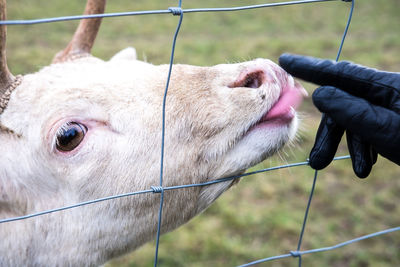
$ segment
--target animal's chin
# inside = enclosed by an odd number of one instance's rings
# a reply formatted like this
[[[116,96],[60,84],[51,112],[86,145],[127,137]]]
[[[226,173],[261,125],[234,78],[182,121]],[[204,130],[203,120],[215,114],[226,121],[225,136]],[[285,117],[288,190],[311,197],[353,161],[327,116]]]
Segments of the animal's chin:
[[[241,139],[245,142],[250,143],[258,147],[265,147],[265,151],[263,154],[267,153],[269,157],[270,156],[282,147],[286,143],[293,138],[297,129],[297,125],[298,123],[295,111],[293,110],[282,116],[281,116],[272,120],[261,120],[251,127]]]
[[[278,150],[289,140],[296,130],[296,118],[294,117],[289,123],[274,122],[277,124],[272,126],[271,122],[263,122],[254,126],[246,132],[222,158],[217,167],[213,170],[212,177],[218,178],[231,176],[243,173],[247,169],[256,165],[275,153]],[[238,180],[235,180],[226,185],[225,190],[238,182]]]

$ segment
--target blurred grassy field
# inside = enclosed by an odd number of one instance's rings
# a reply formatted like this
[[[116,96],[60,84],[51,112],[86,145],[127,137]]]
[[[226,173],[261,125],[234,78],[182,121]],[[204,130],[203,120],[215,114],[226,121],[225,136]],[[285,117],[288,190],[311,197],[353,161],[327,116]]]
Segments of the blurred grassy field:
[[[204,213],[177,230],[162,237],[160,249],[160,266],[234,266],[261,258],[287,253],[296,248],[305,208],[313,176],[313,170],[307,167],[297,167],[248,177],[224,195]],[[286,52],[305,54],[326,58],[335,58],[351,4],[333,0],[332,2],[226,13],[185,14],[175,53],[177,63],[204,65],[242,61],[260,57],[269,58],[276,61],[281,53]],[[400,200],[400,168],[380,157],[371,175],[366,180],[359,180],[353,175],[349,160],[336,162],[320,173],[301,249],[309,249],[333,245],[365,234],[400,225],[400,209],[397,204]],[[341,58],[369,66],[392,71],[400,71],[400,2],[396,0],[358,0],[356,4],[353,19]],[[155,64],[168,63],[171,42],[178,18],[171,15],[144,16],[104,19],[92,54],[106,60],[119,50],[133,45],[137,50],[139,57]],[[66,45],[78,22],[63,22],[43,25],[8,27],[8,53],[9,65],[13,73],[27,73],[38,70],[50,62],[54,54]],[[400,266],[400,233],[394,233],[354,244],[334,251],[303,256],[303,266]],[[298,140],[294,146],[286,148],[280,155],[266,160],[254,169],[301,161],[306,159],[311,148],[320,116],[308,98],[301,108],[302,124]],[[80,14],[84,6],[83,0],[13,0],[8,3],[9,19],[25,19]],[[163,9],[177,5],[177,1],[156,0],[140,1],[114,0],[108,1],[107,12],[115,12],[135,10]],[[108,266],[149,266],[153,264],[154,244],[150,243],[133,253],[112,262]],[[233,6],[265,3],[274,1],[183,0],[183,8]],[[267,263],[261,266],[297,266],[297,260],[291,258]],[[348,154],[343,143],[338,152],[338,156]],[[306,83],[307,90],[311,93],[315,86]]]

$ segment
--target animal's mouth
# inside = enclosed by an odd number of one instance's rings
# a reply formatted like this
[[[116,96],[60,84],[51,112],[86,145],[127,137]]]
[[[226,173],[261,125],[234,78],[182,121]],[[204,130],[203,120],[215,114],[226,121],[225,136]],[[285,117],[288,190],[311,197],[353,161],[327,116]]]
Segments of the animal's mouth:
[[[278,99],[267,113],[263,115],[261,119],[258,123],[269,122],[279,123],[284,124],[290,123],[296,114],[296,108],[301,104],[303,97],[307,96],[307,93],[303,87],[297,82],[293,80],[293,84],[287,83],[282,87],[281,93]]]
[[[240,87],[254,88],[252,89],[263,90],[263,85],[270,83],[272,83],[280,88],[280,93],[278,98],[269,110],[266,111],[258,121],[257,120],[251,129],[260,124],[269,123],[277,124],[281,125],[290,123],[296,115],[295,109],[301,104],[303,97],[307,96],[307,93],[303,87],[297,82],[289,74],[276,64],[270,61],[263,61],[263,63],[248,67],[245,71],[241,72],[237,80],[228,86],[231,88]],[[263,94],[262,99],[264,100],[266,94]]]
[[[274,74],[274,82],[278,84],[281,89],[279,97],[268,111],[265,112],[260,119],[256,122],[255,126],[261,124],[265,124],[284,125],[288,124],[293,120],[296,115],[296,111],[297,107],[302,103],[303,97],[307,97],[307,93],[301,84],[296,81],[286,72],[278,66],[272,63],[271,70]],[[250,77],[253,75],[249,75]],[[268,75],[268,77],[272,75]]]
[[[245,166],[244,169],[254,165],[281,147],[289,140],[293,138],[297,129],[296,110],[299,106],[307,93],[303,87],[297,82],[285,71],[280,67],[271,61],[263,59],[257,59],[243,69],[236,80],[229,85],[230,88],[242,87],[239,96],[243,93],[248,94],[244,100],[247,108],[240,118],[239,130],[227,144],[227,150],[237,152],[242,154],[246,153],[255,159]],[[248,147],[256,147],[251,152],[247,151]],[[244,88],[250,88],[250,90],[242,89]]]

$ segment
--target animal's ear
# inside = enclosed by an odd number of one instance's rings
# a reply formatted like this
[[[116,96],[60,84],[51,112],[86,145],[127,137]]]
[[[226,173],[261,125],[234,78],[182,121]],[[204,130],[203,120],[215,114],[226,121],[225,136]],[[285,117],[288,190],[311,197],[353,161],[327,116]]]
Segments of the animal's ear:
[[[115,54],[110,60],[111,61],[128,60],[137,60],[137,56],[135,48],[131,47],[128,47],[124,49]]]

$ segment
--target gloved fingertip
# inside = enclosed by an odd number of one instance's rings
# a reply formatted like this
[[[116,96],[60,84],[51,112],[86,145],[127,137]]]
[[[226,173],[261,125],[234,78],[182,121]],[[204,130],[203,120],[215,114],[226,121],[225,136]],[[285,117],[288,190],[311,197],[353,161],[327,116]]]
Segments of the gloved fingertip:
[[[293,59],[293,55],[288,53],[285,53],[280,56],[278,62],[279,60],[279,64],[283,69],[287,70],[289,69]]]
[[[320,170],[325,168],[329,165],[332,160],[332,158],[330,157],[326,157],[312,150],[310,153],[309,159],[308,160],[310,167],[316,170]]]
[[[367,177],[368,177],[371,172],[372,168],[372,165],[365,165],[361,167],[359,166],[354,166],[353,164],[353,170],[357,177],[363,179]]]
[[[360,178],[366,178],[371,173],[372,167],[376,161],[376,154],[373,148],[370,144],[363,140],[361,136],[353,133],[347,130],[346,133],[347,143],[352,162],[352,166],[355,174]]]
[[[323,169],[329,165],[332,161],[336,153],[339,144],[341,139],[344,132],[344,129],[339,126],[328,116],[324,114],[322,117],[316,136],[313,148],[311,149],[309,159],[309,165],[314,169],[319,170]]]

